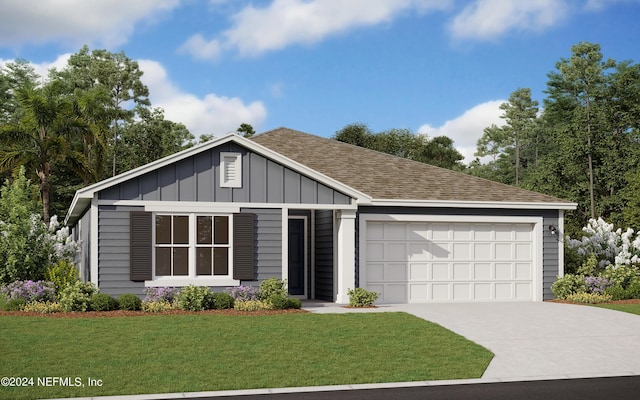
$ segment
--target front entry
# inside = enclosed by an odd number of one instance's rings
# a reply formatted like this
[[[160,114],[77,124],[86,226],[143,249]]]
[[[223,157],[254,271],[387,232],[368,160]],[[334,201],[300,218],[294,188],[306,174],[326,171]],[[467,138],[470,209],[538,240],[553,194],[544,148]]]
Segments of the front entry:
[[[305,252],[306,242],[306,220],[303,216],[299,218],[290,218],[288,221],[288,284],[289,294],[293,296],[305,296],[306,250]]]

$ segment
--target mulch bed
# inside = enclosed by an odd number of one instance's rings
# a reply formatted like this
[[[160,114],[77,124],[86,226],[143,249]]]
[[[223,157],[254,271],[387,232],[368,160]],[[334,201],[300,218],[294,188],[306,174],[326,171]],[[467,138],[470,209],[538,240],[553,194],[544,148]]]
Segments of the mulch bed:
[[[274,310],[244,311],[240,311],[233,309],[225,310],[186,311],[180,310],[174,310],[162,312],[127,311],[123,310],[95,312],[97,311],[83,312],[62,312],[45,314],[34,312],[12,311],[0,311],[0,316],[35,316],[57,318],[98,318],[121,317],[146,316],[163,315],[231,315],[254,316],[266,315],[289,314],[307,313],[307,310],[296,309]]]

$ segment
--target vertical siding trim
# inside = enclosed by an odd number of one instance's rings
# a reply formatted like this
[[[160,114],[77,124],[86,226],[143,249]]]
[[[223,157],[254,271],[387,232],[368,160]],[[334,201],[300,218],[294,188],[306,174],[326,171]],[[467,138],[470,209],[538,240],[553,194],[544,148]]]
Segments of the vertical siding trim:
[[[136,211],[130,211],[130,279],[133,281],[143,281],[152,279],[152,213]]]
[[[237,213],[233,215],[233,278],[237,280],[255,280],[255,214],[251,213]]]

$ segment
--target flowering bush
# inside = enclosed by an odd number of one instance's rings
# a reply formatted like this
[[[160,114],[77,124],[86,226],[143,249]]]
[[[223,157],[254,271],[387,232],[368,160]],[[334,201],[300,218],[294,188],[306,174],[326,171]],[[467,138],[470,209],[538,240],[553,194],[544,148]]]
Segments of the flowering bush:
[[[91,304],[91,296],[99,291],[91,282],[85,282],[77,281],[62,289],[58,295],[60,303],[64,311],[68,312],[71,311],[86,311],[90,310]]]
[[[273,297],[281,297],[288,298],[287,281],[285,280],[279,280],[275,277],[271,277],[271,278],[264,280],[260,283],[260,298],[265,301],[269,301]]]
[[[47,280],[53,282],[58,292],[68,285],[78,280],[78,272],[74,264],[67,260],[63,259],[59,261],[54,265],[47,268],[45,272],[45,276]]]
[[[605,222],[602,218],[590,219],[587,226],[582,229],[587,235],[583,236],[581,240],[573,239],[567,236],[567,244],[569,248],[576,250],[578,255],[582,258],[586,258],[594,254],[599,261],[599,266],[602,268],[615,262],[616,257],[622,250],[621,229],[614,231],[614,226]]]
[[[26,280],[28,281],[17,281],[0,288],[0,292],[9,300],[21,299],[26,303],[38,301],[55,301],[55,285],[51,282]]]
[[[240,286],[227,289],[227,291],[235,301],[245,301],[258,300],[261,298],[260,289],[256,287],[248,286]]]
[[[169,303],[173,303],[179,293],[178,289],[174,287],[151,287],[145,289],[145,297],[142,302],[153,302],[164,301]]]
[[[560,299],[565,299],[572,295],[578,293],[582,293],[586,292],[586,284],[584,276],[580,275],[569,274],[565,274],[564,276],[558,277],[556,281],[551,285],[551,290],[556,297]]]
[[[251,311],[266,310],[270,310],[274,307],[269,303],[263,301],[257,300],[237,300],[234,304],[234,309],[241,311]]]
[[[213,301],[212,296],[213,294],[208,287],[202,287],[190,285],[181,290],[177,298],[177,304],[180,309],[190,311],[199,311],[213,307]]]
[[[56,302],[48,302],[38,301],[26,304],[22,307],[22,311],[31,312],[44,313],[42,314],[61,312],[63,311],[60,303]]]
[[[584,292],[580,293],[576,293],[571,295],[566,298],[567,300],[578,303],[585,303],[592,304],[605,303],[611,301],[612,297],[608,294],[592,293],[587,293]]]
[[[178,307],[172,303],[170,303],[165,300],[160,300],[158,301],[154,301],[150,302],[144,301],[142,303],[142,310],[146,312],[162,312],[177,309]]]
[[[592,293],[603,294],[607,288],[612,287],[612,282],[604,277],[599,276],[593,277],[595,276],[587,276],[585,279],[585,288],[588,293]]]

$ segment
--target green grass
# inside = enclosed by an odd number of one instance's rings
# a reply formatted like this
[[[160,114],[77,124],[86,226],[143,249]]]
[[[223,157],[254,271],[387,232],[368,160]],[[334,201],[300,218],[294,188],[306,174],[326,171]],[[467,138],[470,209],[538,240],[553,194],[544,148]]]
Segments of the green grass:
[[[23,399],[47,397],[80,397],[126,394],[207,391],[240,389],[471,378],[481,377],[493,355],[489,351],[437,325],[404,313],[360,313],[322,315],[308,313],[258,316],[184,315],[65,319],[41,317],[0,316],[0,377],[36,377],[33,387],[10,388],[0,387],[0,398]],[[38,387],[37,377],[80,377],[85,387]],[[88,378],[103,380],[102,387],[88,387]]]
[[[608,303],[599,304],[594,306],[630,313],[640,315],[640,304],[630,304]]]

